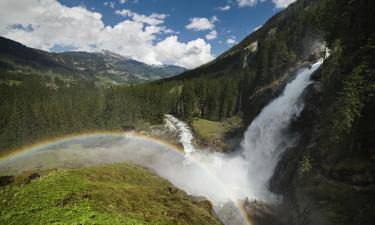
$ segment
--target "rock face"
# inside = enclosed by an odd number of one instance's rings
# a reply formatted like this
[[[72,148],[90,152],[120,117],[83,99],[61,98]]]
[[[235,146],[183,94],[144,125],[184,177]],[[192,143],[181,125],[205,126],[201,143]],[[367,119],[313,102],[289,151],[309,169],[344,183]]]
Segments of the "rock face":
[[[321,126],[317,125],[322,123],[329,100],[322,83],[322,70],[318,70],[312,77],[315,81],[305,91],[301,100],[305,103],[305,107],[300,116],[293,123],[290,128],[290,132],[294,132],[300,134],[298,145],[287,150],[281,157],[270,183],[270,190],[284,196],[285,204],[292,208],[291,217],[305,213],[304,224],[314,225],[337,224],[374,224],[375,220],[375,203],[374,160],[367,156],[371,154],[362,150],[362,153],[348,153],[343,150],[349,146],[338,146],[339,152],[332,151],[328,152],[322,147],[322,140],[329,138],[322,135]],[[363,109],[362,116],[358,122],[360,127],[357,140],[367,136],[362,132],[369,129],[370,124],[366,125],[366,121],[372,121],[375,114],[373,105],[368,102]],[[367,142],[361,141],[369,146]]]
[[[278,216],[277,212],[277,206],[268,205],[262,202],[252,201],[253,202],[245,201],[243,204],[244,209],[247,214],[254,225],[286,225],[286,224],[282,222]]]

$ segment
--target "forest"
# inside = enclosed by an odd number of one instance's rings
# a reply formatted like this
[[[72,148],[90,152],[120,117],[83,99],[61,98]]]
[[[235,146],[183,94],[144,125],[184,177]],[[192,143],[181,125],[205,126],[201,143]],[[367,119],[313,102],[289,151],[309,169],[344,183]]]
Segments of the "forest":
[[[290,68],[309,59],[305,49],[316,42],[325,43],[332,51],[332,57],[327,63],[323,77],[327,92],[331,91],[328,112],[327,122],[333,124],[324,131],[334,139],[326,142],[336,142],[345,136],[359,116],[364,105],[373,96],[374,86],[375,37],[373,16],[374,2],[361,0],[354,5],[353,1],[326,0],[320,1],[305,0],[298,1],[286,10],[277,14],[266,24],[228,52],[210,63],[172,78],[151,83],[133,86],[101,86],[86,80],[71,81],[58,78],[52,78],[43,74],[25,74],[15,71],[2,71],[0,77],[0,150],[4,150],[47,137],[57,136],[69,133],[93,130],[116,130],[142,122],[156,124],[161,122],[164,114],[171,113],[189,122],[196,117],[217,121],[236,116],[244,117],[245,123],[249,123],[264,105],[255,105],[250,99],[255,94],[266,88],[283,82],[285,73],[290,72]],[[258,41],[256,51],[244,50],[244,47]],[[339,72],[345,75],[334,76]],[[344,17],[346,22],[341,22]]]

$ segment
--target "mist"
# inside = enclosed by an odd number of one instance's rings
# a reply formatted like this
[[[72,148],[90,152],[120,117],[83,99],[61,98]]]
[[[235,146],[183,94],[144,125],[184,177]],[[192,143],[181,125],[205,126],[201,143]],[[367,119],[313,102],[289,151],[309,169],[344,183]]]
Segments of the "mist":
[[[216,182],[220,183],[223,187],[219,189],[205,175],[199,171],[191,171],[183,178],[190,182],[181,182],[177,174],[173,174],[173,170],[169,172],[170,180],[180,184],[182,188],[193,194],[205,196],[215,203],[224,203],[227,201],[235,201],[247,199],[255,199],[267,202],[275,202],[279,198],[268,190],[268,182],[272,175],[281,154],[288,148],[296,144],[297,135],[290,134],[287,130],[290,123],[293,119],[298,117],[304,106],[303,102],[300,101],[300,97],[304,89],[311,83],[310,76],[321,64],[321,61],[312,66],[311,69],[303,69],[299,71],[295,79],[287,85],[282,95],[277,98],[267,105],[250,125],[245,133],[241,146],[235,153],[230,155],[203,150],[190,149],[192,145],[186,137],[191,137],[192,135],[186,124],[169,115],[165,118],[170,124],[174,124],[174,129],[178,129],[180,133],[181,142],[188,151],[185,161],[194,161],[201,165],[202,168],[207,171],[208,175],[216,178]]]
[[[273,203],[281,197],[269,192],[268,182],[273,173],[281,154],[288,148],[296,143],[297,136],[289,133],[287,129],[290,123],[294,118],[298,117],[304,106],[300,99],[304,89],[311,83],[310,78],[311,74],[321,65],[321,61],[309,68],[301,69],[297,74],[296,78],[287,85],[282,95],[275,99],[264,108],[258,116],[250,125],[244,135],[241,147],[231,154],[225,154],[205,149],[197,149],[193,144],[193,135],[188,125],[182,121],[170,115],[166,115],[165,120],[166,127],[178,133],[185,152],[180,153],[166,145],[132,135],[125,135],[121,137],[90,137],[67,141],[53,146],[49,146],[6,161],[0,161],[0,170],[2,174],[13,174],[29,170],[67,167],[72,168],[120,162],[131,162],[148,168],[154,171],[159,175],[167,179],[178,188],[186,191],[189,195],[202,196],[211,201],[218,216],[226,224],[246,224],[246,219],[241,215],[241,211],[236,205],[240,201],[257,199],[266,202]]]

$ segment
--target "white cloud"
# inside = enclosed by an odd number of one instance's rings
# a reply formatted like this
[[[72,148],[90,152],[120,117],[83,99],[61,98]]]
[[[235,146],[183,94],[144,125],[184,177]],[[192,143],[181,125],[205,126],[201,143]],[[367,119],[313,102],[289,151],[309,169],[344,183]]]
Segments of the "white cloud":
[[[207,40],[212,40],[217,38],[217,34],[216,30],[213,30],[205,36]]]
[[[126,0],[119,0],[119,3],[122,4],[126,3],[128,1]]]
[[[205,18],[196,18],[198,17],[192,18],[190,20],[190,24],[186,25],[186,28],[191,30],[198,31],[212,30],[215,26],[214,23],[218,21],[218,18],[215,16],[214,15],[211,19]]]
[[[274,4],[275,4],[276,8],[285,8],[290,4],[296,1],[297,0],[273,0]]]
[[[203,60],[207,62],[215,58],[211,55],[211,46],[202,39],[201,38],[191,41],[187,43],[183,43],[179,42],[177,36],[169,36],[164,40],[160,42],[156,45],[157,53],[162,58],[160,59],[168,63],[171,63],[176,60],[178,65],[183,65],[188,68],[192,68],[198,65],[202,64]]]
[[[159,25],[163,23],[164,23],[164,19],[169,15],[163,14],[153,13],[149,16],[144,15],[136,13],[126,9],[122,9],[124,10],[117,10],[116,9],[115,14],[120,15],[126,17],[131,17],[134,21],[151,25]]]
[[[236,44],[237,42],[236,37],[232,36],[228,39],[227,40],[227,44],[232,45]]]
[[[216,9],[223,11],[227,11],[231,9],[231,6],[230,5],[227,5],[219,7]]]
[[[211,46],[202,39],[198,39],[185,43],[178,41],[177,36],[173,35],[159,40],[161,34],[165,35],[172,32],[171,30],[162,25],[167,15],[154,13],[148,16],[139,14],[129,11],[121,11],[127,18],[113,26],[108,26],[104,24],[101,13],[93,12],[81,6],[73,7],[69,7],[62,5],[56,0],[4,0],[0,2],[0,35],[20,42],[28,46],[45,50],[50,50],[57,45],[85,51],[97,51],[103,49],[109,50],[140,61],[151,64],[173,64],[191,68],[198,66],[211,60],[214,58],[211,52]]]
[[[252,6],[256,4],[257,2],[257,0],[237,0],[238,6],[241,7]]]
[[[265,0],[237,0],[237,3],[239,7],[253,6],[257,4],[259,1],[262,2],[267,1]],[[285,8],[290,4],[296,1],[297,0],[272,0],[272,1],[275,5],[276,8]]]

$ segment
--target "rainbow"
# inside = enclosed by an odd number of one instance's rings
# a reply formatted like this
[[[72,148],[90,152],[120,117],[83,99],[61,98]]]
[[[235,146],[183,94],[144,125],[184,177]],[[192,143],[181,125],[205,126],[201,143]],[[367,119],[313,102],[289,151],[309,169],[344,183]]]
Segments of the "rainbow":
[[[172,151],[182,157],[185,157],[184,150],[182,146],[170,143],[164,140],[142,134],[136,132],[112,131],[88,131],[90,132],[79,133],[75,133],[46,139],[30,144],[25,145],[15,148],[6,151],[0,152],[0,163],[6,161],[14,159],[32,154],[44,149],[47,149],[67,142],[76,141],[86,138],[116,137],[128,138],[132,138],[146,141],[168,147],[167,149]],[[243,205],[238,200],[236,203],[237,210],[238,208],[241,214],[241,215],[248,225],[252,225],[251,219],[244,209]],[[225,185],[218,179],[207,169],[205,165],[198,161],[193,158],[188,158],[191,160],[203,170],[207,172],[211,176],[225,187]]]
[[[29,144],[1,152],[0,153],[0,161],[4,161],[30,153],[32,153],[44,148],[48,148],[65,142],[77,140],[84,138],[114,137],[129,137],[148,141],[169,147],[170,149],[182,153],[184,149],[180,146],[170,143],[166,141],[135,132],[113,131],[87,131],[89,132],[76,133],[60,136],[49,138]]]

